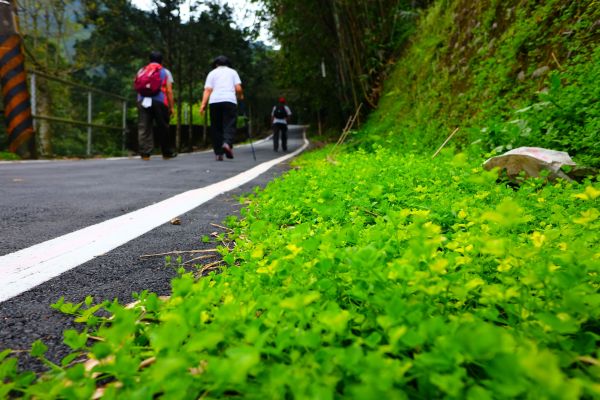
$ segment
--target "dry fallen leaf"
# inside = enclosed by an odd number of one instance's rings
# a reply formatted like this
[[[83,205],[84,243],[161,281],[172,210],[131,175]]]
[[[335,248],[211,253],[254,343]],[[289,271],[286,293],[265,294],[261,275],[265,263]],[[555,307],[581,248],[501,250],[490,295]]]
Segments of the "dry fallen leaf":
[[[174,218],[169,222],[173,225],[181,225],[181,220],[177,217],[175,218]]]

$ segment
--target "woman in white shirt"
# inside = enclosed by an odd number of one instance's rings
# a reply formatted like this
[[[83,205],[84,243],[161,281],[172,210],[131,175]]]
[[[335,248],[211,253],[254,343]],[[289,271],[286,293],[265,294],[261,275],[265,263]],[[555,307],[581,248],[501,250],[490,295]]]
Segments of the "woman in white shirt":
[[[228,158],[233,158],[233,143],[236,130],[237,108],[237,99],[243,100],[243,92],[240,78],[236,70],[231,68],[231,64],[228,58],[224,56],[218,56],[213,63],[214,68],[208,75],[205,83],[203,97],[200,109],[202,115],[205,111],[207,104],[210,104],[211,137],[216,158],[219,162],[223,160],[223,153]]]

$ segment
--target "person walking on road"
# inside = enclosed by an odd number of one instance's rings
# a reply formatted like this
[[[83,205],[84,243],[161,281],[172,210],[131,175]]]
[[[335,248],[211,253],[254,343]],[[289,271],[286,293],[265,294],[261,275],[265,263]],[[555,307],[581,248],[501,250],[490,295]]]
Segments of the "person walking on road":
[[[274,151],[277,152],[279,147],[279,139],[281,136],[281,146],[283,151],[287,151],[287,135],[289,118],[292,114],[290,108],[286,105],[286,101],[284,97],[280,97],[278,100],[278,104],[273,107],[271,114],[271,119],[273,134],[273,139]]]
[[[139,154],[143,160],[149,160],[154,144],[153,124],[156,124],[157,135],[160,139],[161,152],[164,159],[170,159],[177,155],[173,148],[173,141],[170,134],[169,125],[170,116],[172,115],[174,102],[172,89],[173,77],[170,71],[162,66],[162,53],[153,50],[149,56],[150,63],[138,71],[134,83],[134,87],[137,92],[138,120],[138,132]]]
[[[234,159],[233,150],[233,144],[236,130],[237,108],[237,100],[243,100],[243,91],[240,78],[236,70],[232,68],[231,63],[227,57],[222,55],[215,58],[213,65],[213,69],[207,76],[205,83],[203,96],[199,114],[204,114],[208,103],[210,105],[209,110],[210,114],[211,136],[214,151],[217,161],[223,161],[223,153],[227,158]]]

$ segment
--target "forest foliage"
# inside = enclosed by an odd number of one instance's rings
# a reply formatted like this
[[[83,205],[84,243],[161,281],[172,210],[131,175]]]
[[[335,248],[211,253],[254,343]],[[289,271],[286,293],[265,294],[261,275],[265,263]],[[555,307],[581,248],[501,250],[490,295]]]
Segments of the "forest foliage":
[[[189,2],[195,10],[187,19],[179,13],[183,0],[154,1],[154,10],[149,12],[137,9],[127,0],[48,0],[40,1],[21,0],[18,9],[28,68],[105,91],[128,99],[127,125],[130,131],[127,146],[129,151],[135,151],[136,123],[135,94],[132,87],[133,78],[138,69],[148,62],[148,55],[151,50],[160,50],[164,56],[164,65],[173,72],[176,112],[171,123],[176,126],[176,145],[181,148],[188,134],[181,129],[197,114],[205,77],[211,68],[211,62],[218,54],[227,54],[242,77],[247,95],[245,108],[258,129],[264,129],[267,115],[278,94],[272,79],[271,48],[256,39],[251,28],[242,28],[235,19],[232,8],[214,1],[199,1]],[[85,121],[87,114],[87,93],[80,89],[73,89],[38,76],[37,80],[37,114]],[[37,146],[41,157],[83,155],[86,141],[85,128],[39,120],[37,124]],[[120,126],[122,122],[122,104],[99,96],[94,99],[93,122],[106,125]],[[98,130],[94,132],[94,155],[122,154],[122,132]]]
[[[290,91],[290,97],[299,105],[310,110],[310,121],[324,130],[328,127],[333,130],[341,128],[362,102],[366,111],[377,107],[385,73],[390,67],[390,61],[399,51],[413,30],[418,12],[431,1],[425,0],[379,0],[367,2],[331,0],[310,0],[299,2],[291,0],[264,0],[273,36],[282,46],[275,58],[280,75],[280,84]]]

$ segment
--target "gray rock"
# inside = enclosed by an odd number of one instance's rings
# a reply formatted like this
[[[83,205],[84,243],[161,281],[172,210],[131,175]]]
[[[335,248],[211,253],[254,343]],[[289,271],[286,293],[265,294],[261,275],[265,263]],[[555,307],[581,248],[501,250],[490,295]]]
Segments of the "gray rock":
[[[542,66],[534,71],[531,76],[533,78],[538,78],[546,74],[550,69],[548,66]]]

